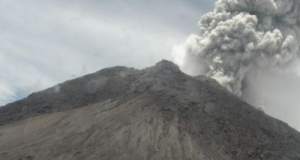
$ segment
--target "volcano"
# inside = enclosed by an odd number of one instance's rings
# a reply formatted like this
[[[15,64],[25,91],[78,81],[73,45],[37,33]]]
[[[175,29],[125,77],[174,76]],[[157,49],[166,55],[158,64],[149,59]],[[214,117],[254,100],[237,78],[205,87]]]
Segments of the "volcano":
[[[120,160],[249,160],[300,160],[300,133],[290,127],[285,123],[267,115],[263,111],[256,109],[225,89],[214,80],[204,76],[189,76],[180,71],[179,67],[171,62],[163,60],[154,66],[140,70],[120,66],[105,69],[83,77],[68,81],[48,89],[30,95],[25,99],[0,107],[0,160]]]

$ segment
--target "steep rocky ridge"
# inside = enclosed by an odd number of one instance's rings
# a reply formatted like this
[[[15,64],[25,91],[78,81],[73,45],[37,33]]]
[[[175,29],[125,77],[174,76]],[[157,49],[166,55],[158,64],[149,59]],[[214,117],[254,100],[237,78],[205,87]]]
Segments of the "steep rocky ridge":
[[[169,160],[183,159],[218,160],[222,159],[227,160],[255,159],[277,160],[300,159],[300,134],[285,123],[268,116],[249,105],[227,91],[216,82],[204,76],[192,77],[182,73],[176,65],[167,61],[161,61],[154,66],[141,70],[137,70],[124,67],[116,67],[102,70],[96,73],[63,83],[47,90],[32,94],[27,98],[0,108],[0,160],[27,159],[62,159],[66,160],[97,159],[129,159]]]

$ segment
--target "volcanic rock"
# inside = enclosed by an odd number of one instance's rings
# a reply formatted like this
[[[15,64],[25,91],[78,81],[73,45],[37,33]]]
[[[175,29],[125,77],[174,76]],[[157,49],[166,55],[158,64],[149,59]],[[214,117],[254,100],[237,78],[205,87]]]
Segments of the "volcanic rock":
[[[205,76],[192,77],[181,72],[177,66],[171,62],[163,60],[154,66],[141,70],[123,67],[108,68],[80,78],[68,81],[48,89],[33,94],[22,100],[7,105],[0,108],[0,160],[102,160],[215,160],[300,160],[300,133],[290,127],[285,123],[269,116],[251,106],[226,90],[215,81]]]

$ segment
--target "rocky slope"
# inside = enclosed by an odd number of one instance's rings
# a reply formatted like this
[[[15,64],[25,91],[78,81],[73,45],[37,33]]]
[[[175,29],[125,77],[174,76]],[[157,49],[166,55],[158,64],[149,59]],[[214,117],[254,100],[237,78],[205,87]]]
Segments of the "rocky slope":
[[[87,76],[66,82],[41,92],[35,93],[24,99],[0,108],[0,160],[50,160],[54,159],[69,160],[94,160],[98,159],[119,160],[146,159],[151,160],[242,160],[252,159],[281,160],[300,160],[300,134],[286,124],[264,114],[228,92],[220,86],[215,81],[203,76],[195,77],[188,76],[181,72],[177,66],[167,61],[161,61],[154,66],[143,70],[136,70],[131,68],[121,67],[108,68]]]

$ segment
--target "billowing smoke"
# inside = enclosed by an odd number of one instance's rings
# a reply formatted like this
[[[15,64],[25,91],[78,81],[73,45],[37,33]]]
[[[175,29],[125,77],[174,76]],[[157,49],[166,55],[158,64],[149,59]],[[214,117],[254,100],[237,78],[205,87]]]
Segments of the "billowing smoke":
[[[300,0],[217,0],[214,11],[206,14],[201,19],[198,24],[200,31],[200,35],[191,35],[183,45],[174,47],[173,55],[176,63],[180,66],[182,70],[192,75],[205,74],[217,80],[229,90],[238,96],[242,96],[242,83],[246,76],[254,70],[281,70],[290,66],[297,58],[299,54],[300,40]]]

